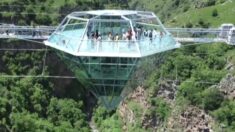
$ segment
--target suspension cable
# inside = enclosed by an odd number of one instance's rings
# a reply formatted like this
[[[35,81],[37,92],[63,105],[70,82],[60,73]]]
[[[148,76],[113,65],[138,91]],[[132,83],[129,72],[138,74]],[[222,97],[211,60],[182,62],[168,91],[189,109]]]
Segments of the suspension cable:
[[[17,39],[22,40],[35,43],[43,44],[44,46],[44,43],[42,42],[28,39],[20,38],[19,36],[18,38],[14,38]]]
[[[16,49],[4,48],[0,48],[0,51],[45,51],[46,49],[41,48],[37,49],[31,48],[33,49],[26,49],[28,48],[22,49],[24,48],[18,49],[14,48]]]
[[[29,13],[25,12],[21,12],[18,14],[27,15],[45,15],[52,16],[56,16],[69,15],[65,13],[56,13],[42,12],[44,13],[40,12],[36,12],[32,13],[34,12]],[[0,14],[14,14],[17,12],[10,12],[4,11],[0,11]]]
[[[76,79],[76,77],[74,76],[60,76],[46,75],[0,75],[0,78],[47,78],[62,79]]]

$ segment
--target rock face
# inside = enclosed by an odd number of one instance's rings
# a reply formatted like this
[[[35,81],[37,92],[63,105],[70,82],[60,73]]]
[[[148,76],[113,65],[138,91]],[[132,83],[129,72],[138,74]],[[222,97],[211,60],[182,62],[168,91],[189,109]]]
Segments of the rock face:
[[[133,124],[135,120],[134,121],[134,116],[135,116],[132,110],[128,108],[126,102],[123,101],[120,106],[119,111],[119,113],[123,120],[124,124],[131,123],[129,124]]]
[[[151,106],[151,104],[146,100],[150,97],[148,96],[157,97],[161,97],[169,103],[170,106],[172,102],[175,98],[176,92],[177,86],[176,88],[176,83],[171,81],[162,81],[158,91],[157,91],[154,93],[149,93],[142,87],[138,87],[128,96],[126,100],[123,101],[119,107],[118,111],[124,123],[124,124],[129,124],[133,125],[138,120],[140,120],[142,128],[146,129],[151,128],[151,129],[156,131],[158,127],[162,124],[162,120],[161,122],[156,115],[147,114],[147,110],[152,109],[158,109],[155,107]],[[128,106],[128,101],[134,102],[134,103],[138,104],[138,106],[142,108],[142,112],[141,115],[136,116],[134,112],[131,107],[130,109]],[[124,131],[129,131],[125,128],[128,127],[125,125],[123,128]]]
[[[147,94],[143,87],[139,87],[129,95],[126,100],[123,101],[119,107],[118,111],[125,125],[123,126],[123,130],[125,131],[129,131],[126,128],[126,124],[130,124],[133,125],[136,121],[141,119],[142,124],[144,124],[143,122],[145,119],[145,113],[146,111],[150,106],[147,101]],[[140,107],[144,109],[143,113],[141,113],[141,117],[137,117],[137,115],[135,115],[132,109],[128,107],[127,102],[127,100],[131,100],[133,102],[137,103],[139,106]]]
[[[161,97],[166,100],[166,101],[170,103],[175,99],[177,91],[177,87],[178,83],[177,81],[163,80],[165,81],[160,82],[160,87],[158,91],[156,96]]]
[[[213,121],[213,119],[207,114],[202,110],[197,107],[195,107],[191,106],[193,107],[188,107],[178,115],[169,119],[167,126],[169,131],[173,131],[178,128],[181,128],[183,131],[188,132],[213,132],[211,125]]]
[[[154,93],[147,93],[147,91],[143,87],[139,87],[129,95],[127,99],[123,101],[121,105],[119,107],[118,111],[125,125],[123,127],[123,131],[128,131],[127,127],[128,123],[130,125],[134,125],[138,119],[141,123],[142,128],[147,129],[151,128],[152,131],[168,131],[172,132],[176,131],[195,132],[213,132],[212,129],[213,119],[205,112],[197,107],[191,106],[186,107],[184,110],[176,113],[174,113],[175,105],[175,100],[177,89],[178,82],[176,81],[169,81],[165,80],[160,82],[159,89]],[[168,121],[163,126],[163,122],[155,115],[150,115],[146,113],[147,110],[152,108],[157,109],[156,107],[151,106],[151,104],[146,100],[150,97],[148,96],[156,97],[160,97],[164,99],[169,105],[172,109],[172,115],[174,116],[169,117]],[[143,110],[141,114],[141,117],[137,117],[132,109],[128,107],[128,102],[130,101],[134,102],[138,104],[138,106],[143,108]]]
[[[226,98],[234,100],[235,98],[235,77],[230,74],[228,74],[225,78],[221,80],[221,81],[216,87],[224,94]]]
[[[131,93],[125,101],[123,101],[118,110],[122,118],[125,125],[123,128],[123,131],[127,131],[127,125],[130,124],[134,125],[136,121],[140,121],[142,128],[149,129],[150,127],[152,131],[166,131],[173,132],[177,131],[192,132],[213,132],[212,127],[214,125],[214,121],[212,117],[207,113],[203,110],[197,107],[188,105],[183,109],[179,110],[176,105],[175,100],[177,91],[178,81],[170,81],[164,80],[160,82],[158,90],[153,93],[148,93],[148,90],[146,90],[142,87],[138,87],[135,91]],[[172,109],[171,115],[165,123],[165,125],[160,121],[156,115],[150,115],[146,113],[147,110],[153,108],[155,109],[147,100],[152,97],[160,97],[164,99],[169,105]],[[235,100],[235,76],[229,74],[221,80],[219,84],[212,86],[219,89],[223,93],[225,98],[231,99]],[[135,102],[138,106],[142,108],[142,113],[138,117],[132,108],[128,106],[129,101]]]

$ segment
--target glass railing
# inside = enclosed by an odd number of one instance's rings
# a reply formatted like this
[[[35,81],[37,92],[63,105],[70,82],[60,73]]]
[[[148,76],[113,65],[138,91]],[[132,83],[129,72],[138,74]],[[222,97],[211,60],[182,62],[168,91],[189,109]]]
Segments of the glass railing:
[[[176,42],[170,34],[166,34],[168,35],[156,36],[151,39],[147,37],[143,38],[140,40],[139,41],[139,45],[140,51],[142,56],[145,56],[153,54],[162,52],[168,50],[173,49],[177,47],[177,43]]]
[[[110,53],[110,54],[114,53],[114,54],[118,53],[122,53],[134,54],[139,53],[138,48],[138,44],[134,41],[120,40],[116,41],[100,40],[100,41],[89,39],[90,40],[85,40],[81,42],[81,47],[79,48],[79,52],[85,52],[102,53]]]
[[[75,49],[78,49],[79,45],[79,41],[80,42],[82,41],[78,38],[79,39],[75,38],[69,37],[61,34],[55,33],[49,38],[49,43],[50,41],[52,45],[53,43],[52,47],[55,46],[53,47],[57,47],[68,52],[73,52],[74,54],[77,50]]]
[[[136,57],[142,55],[140,56],[145,56],[177,48],[177,44],[173,37],[169,34],[161,35],[160,34],[152,37],[152,39],[143,36],[137,40],[136,41],[128,40],[120,40],[116,41],[112,40],[110,41],[106,40],[86,39],[88,38],[83,39],[79,39],[83,37],[68,37],[67,35],[55,33],[49,38],[49,42],[53,43],[55,47],[59,47],[59,48],[68,52],[77,53],[91,54],[95,54],[107,56],[117,56],[121,55],[126,56],[126,55],[130,56],[132,55]]]

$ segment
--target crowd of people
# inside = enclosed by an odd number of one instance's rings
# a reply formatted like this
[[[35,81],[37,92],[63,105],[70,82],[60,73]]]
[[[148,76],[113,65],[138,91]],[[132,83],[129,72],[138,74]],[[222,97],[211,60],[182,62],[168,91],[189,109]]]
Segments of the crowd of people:
[[[98,29],[94,32],[87,31],[87,38],[92,41],[92,44],[99,43],[100,43],[103,41],[109,42],[113,42],[128,41],[129,45],[130,44],[134,41],[147,41],[145,40],[149,41],[150,45],[157,37],[161,42],[161,40],[164,35],[165,34],[161,31],[156,30],[158,29],[148,29],[138,28],[134,28],[134,30],[130,29],[129,29],[125,31],[125,29],[122,29],[122,31],[118,33],[109,32],[107,33],[103,33],[101,34]]]

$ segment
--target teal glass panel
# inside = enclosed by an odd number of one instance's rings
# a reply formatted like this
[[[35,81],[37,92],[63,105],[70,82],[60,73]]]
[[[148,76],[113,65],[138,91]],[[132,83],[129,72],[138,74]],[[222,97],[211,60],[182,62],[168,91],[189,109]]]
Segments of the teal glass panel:
[[[86,26],[87,22],[85,21],[78,20],[74,19],[69,19],[71,20],[67,20],[63,21],[68,23],[66,24],[62,24],[61,27],[57,28],[60,30],[58,30],[52,34],[48,40],[50,43],[52,47],[58,48],[66,52],[72,53],[76,53],[77,52],[80,45],[82,41],[81,41],[84,36]]]
[[[95,53],[93,52],[102,53],[138,53],[138,46],[132,38],[130,39],[127,38],[128,31],[132,30],[131,29],[130,23],[129,21],[121,20],[111,21],[105,20],[90,20],[88,26],[87,32],[86,34],[88,39],[82,41],[82,44],[79,50],[79,52],[90,52]]]
[[[108,57],[76,57],[63,52],[57,52],[58,54],[67,65],[71,71],[73,71],[75,75],[81,83],[94,93],[101,103],[102,104],[108,109],[114,109],[118,106],[120,102],[124,97],[122,97],[122,93],[126,85],[126,84],[134,70],[138,61],[138,58],[126,58],[112,57],[114,58]]]

